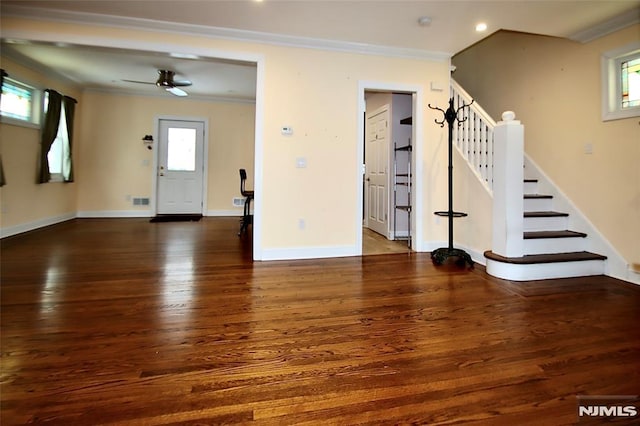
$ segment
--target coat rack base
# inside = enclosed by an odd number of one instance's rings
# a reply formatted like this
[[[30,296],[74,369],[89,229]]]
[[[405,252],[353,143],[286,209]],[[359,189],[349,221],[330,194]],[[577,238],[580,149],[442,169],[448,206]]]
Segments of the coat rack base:
[[[431,258],[434,264],[438,265],[442,265],[447,262],[449,258],[455,258],[455,264],[462,267],[468,264],[470,268],[473,267],[473,262],[470,255],[463,250],[454,248],[443,247],[435,250],[431,253]]]

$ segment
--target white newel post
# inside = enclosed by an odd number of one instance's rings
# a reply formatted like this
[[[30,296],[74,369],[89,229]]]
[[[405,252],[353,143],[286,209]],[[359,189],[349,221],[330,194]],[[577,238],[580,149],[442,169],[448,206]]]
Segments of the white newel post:
[[[524,162],[524,127],[518,120],[514,120],[515,112],[507,111],[502,114],[502,121],[497,122],[494,131],[494,146],[493,207],[493,234],[492,249],[493,253],[507,257],[520,257],[524,255],[524,241],[523,234],[524,220],[523,216],[524,204],[523,195],[524,187],[524,174],[523,170]]]

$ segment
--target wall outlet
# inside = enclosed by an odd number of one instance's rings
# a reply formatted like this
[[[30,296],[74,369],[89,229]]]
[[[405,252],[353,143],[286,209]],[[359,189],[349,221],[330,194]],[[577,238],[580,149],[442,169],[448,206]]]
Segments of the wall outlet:
[[[593,154],[593,144],[591,143],[585,143],[584,146],[584,153],[587,154]]]
[[[234,197],[232,201],[233,206],[236,207],[243,207],[245,203],[245,198],[241,197]]]
[[[306,226],[305,220],[301,218],[301,219],[298,220],[298,226],[299,230],[304,230]]]

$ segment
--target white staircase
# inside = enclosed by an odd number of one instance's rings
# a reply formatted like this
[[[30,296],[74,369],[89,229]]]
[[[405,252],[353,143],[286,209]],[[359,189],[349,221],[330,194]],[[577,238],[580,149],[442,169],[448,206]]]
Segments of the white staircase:
[[[518,281],[573,277],[604,274],[607,257],[587,251],[589,238],[587,234],[569,229],[570,218],[568,213],[554,211],[554,196],[539,193],[537,179],[533,176],[524,180],[524,128],[511,112],[504,112],[502,121],[496,123],[481,107],[474,103],[469,109],[466,123],[454,132],[454,144],[493,198],[493,249],[485,252],[486,269],[489,274],[501,278]],[[452,79],[451,94],[456,105],[471,103],[472,98]]]
[[[515,257],[502,256],[489,251],[485,252],[487,272],[492,275],[507,279],[519,281],[597,275],[604,274],[606,257],[586,251],[588,234],[576,231],[569,230],[569,214],[553,210],[553,196],[538,193],[538,181],[534,179],[525,179],[523,183],[523,255]]]

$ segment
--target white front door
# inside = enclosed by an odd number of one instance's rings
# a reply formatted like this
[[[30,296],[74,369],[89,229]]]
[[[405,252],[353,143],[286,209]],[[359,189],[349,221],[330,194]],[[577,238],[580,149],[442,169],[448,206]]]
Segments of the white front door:
[[[388,190],[389,146],[389,111],[387,105],[367,115],[366,133],[365,164],[365,226],[389,239],[388,215],[389,211]]]
[[[157,199],[156,214],[203,214],[204,163],[204,123],[199,121],[190,121],[168,120],[160,119],[159,124]]]

